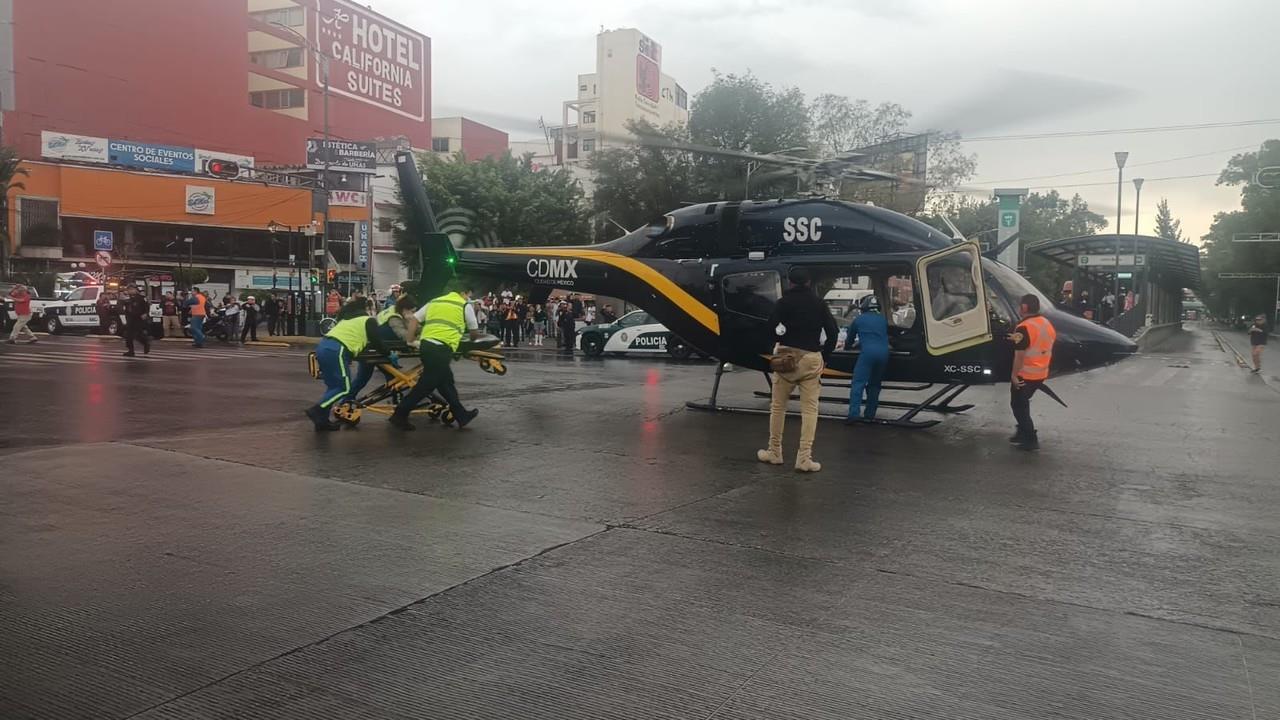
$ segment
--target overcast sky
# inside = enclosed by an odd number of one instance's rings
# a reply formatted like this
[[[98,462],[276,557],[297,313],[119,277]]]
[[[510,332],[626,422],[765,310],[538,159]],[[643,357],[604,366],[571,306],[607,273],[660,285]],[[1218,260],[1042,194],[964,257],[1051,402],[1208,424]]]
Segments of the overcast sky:
[[[516,139],[535,136],[537,118],[558,119],[561,102],[576,95],[576,74],[594,71],[595,34],[603,28],[637,27],[663,45],[663,69],[694,95],[710,81],[712,67],[724,72],[751,72],[776,86],[797,86],[810,97],[826,92],[902,104],[915,113],[914,129],[955,129],[970,137],[1280,119],[1280,0],[1081,0],[1053,3],[1006,0],[740,0],[561,1],[541,4],[503,0],[372,0],[373,8],[432,37],[433,115],[466,114],[502,127]],[[1113,151],[1128,150],[1122,231],[1133,232],[1133,188],[1128,178],[1144,175],[1142,232],[1151,232],[1155,203],[1163,196],[1197,242],[1217,211],[1238,208],[1238,190],[1214,187],[1214,177],[1161,180],[1157,178],[1217,173],[1233,152],[1247,151],[1280,132],[1279,122],[1268,125],[1092,137],[970,142],[965,146],[979,157],[974,186],[1056,186],[1066,195],[1078,192],[1115,227],[1116,193]]]

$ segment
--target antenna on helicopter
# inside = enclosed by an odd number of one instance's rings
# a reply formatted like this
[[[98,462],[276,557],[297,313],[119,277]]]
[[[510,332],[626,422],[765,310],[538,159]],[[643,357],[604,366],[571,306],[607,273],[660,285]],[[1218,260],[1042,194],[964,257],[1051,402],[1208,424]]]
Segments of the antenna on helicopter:
[[[950,219],[943,215],[942,220],[952,232],[952,238],[959,242],[966,242],[967,239],[964,235]]]

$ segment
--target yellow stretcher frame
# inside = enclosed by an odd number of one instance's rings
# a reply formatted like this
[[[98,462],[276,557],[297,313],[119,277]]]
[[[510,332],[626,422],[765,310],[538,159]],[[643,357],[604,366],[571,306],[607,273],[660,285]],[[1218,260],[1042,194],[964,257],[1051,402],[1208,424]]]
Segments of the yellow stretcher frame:
[[[386,416],[392,415],[402,395],[410,390],[416,383],[422,372],[421,364],[407,370],[392,364],[388,358],[380,355],[365,359],[356,358],[361,362],[374,362],[386,379],[380,386],[362,394],[359,398],[346,398],[334,407],[335,418],[354,426],[359,423],[364,411]],[[501,353],[485,349],[467,349],[454,355],[454,359],[474,360],[484,372],[500,376],[507,374],[505,358]],[[429,397],[430,402],[411,411],[411,415],[424,415],[433,420],[438,420],[448,425],[454,421],[452,410],[435,394]],[[316,354],[313,350],[308,355],[308,371],[313,378],[320,379],[321,373]],[[416,352],[408,350],[401,353],[400,357],[416,357]]]

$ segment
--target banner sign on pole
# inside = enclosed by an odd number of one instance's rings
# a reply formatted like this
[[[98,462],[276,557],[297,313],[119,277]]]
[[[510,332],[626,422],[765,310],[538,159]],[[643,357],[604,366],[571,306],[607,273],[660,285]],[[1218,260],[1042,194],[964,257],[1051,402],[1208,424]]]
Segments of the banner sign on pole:
[[[357,268],[363,271],[368,271],[370,250],[369,231],[369,222],[362,220],[359,224],[359,233],[357,255]]]

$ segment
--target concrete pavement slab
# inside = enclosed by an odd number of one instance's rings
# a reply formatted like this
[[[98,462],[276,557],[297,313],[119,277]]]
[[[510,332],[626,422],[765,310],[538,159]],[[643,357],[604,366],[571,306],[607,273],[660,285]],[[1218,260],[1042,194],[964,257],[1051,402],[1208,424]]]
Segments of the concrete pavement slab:
[[[390,612],[491,571],[600,530],[592,524],[534,516],[339,483],[139,447],[111,444],[35,451],[7,457],[0,491],[5,499],[0,526],[0,577],[6,578],[0,612],[0,663],[5,681],[0,708],[29,707],[48,719],[123,717]]]

